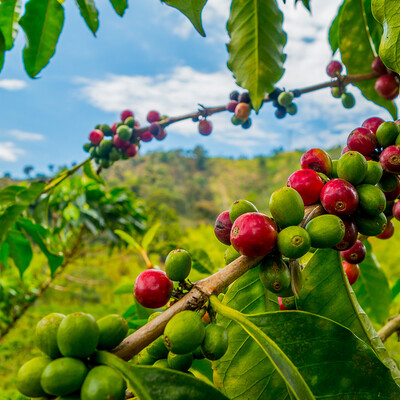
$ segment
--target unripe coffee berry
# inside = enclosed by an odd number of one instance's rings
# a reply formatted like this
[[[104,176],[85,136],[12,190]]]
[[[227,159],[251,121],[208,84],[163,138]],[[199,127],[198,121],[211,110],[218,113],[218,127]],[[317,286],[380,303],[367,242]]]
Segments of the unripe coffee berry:
[[[191,267],[191,263],[192,263],[190,254],[185,250],[181,249],[177,249],[170,252],[167,257],[165,263],[165,270],[167,277],[173,281],[184,281],[190,273]]]

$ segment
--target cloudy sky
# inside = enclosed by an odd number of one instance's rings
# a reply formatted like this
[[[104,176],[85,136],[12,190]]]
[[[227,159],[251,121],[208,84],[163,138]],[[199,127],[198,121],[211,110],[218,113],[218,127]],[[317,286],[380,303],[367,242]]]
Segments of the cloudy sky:
[[[66,20],[55,55],[38,79],[29,79],[23,70],[21,53],[24,43],[23,32],[18,37],[14,49],[6,55],[5,67],[0,74],[0,173],[10,172],[15,176],[21,176],[24,165],[33,165],[36,172],[48,172],[48,164],[62,165],[83,160],[85,156],[81,146],[96,123],[112,123],[117,120],[121,109],[131,108],[143,122],[148,110],[156,109],[165,114],[173,116],[197,110],[198,103],[209,106],[226,104],[230,91],[236,88],[232,75],[226,66],[227,54],[225,45],[228,40],[225,27],[229,12],[229,0],[209,0],[203,14],[204,27],[208,37],[202,38],[179,12],[162,4],[157,0],[131,0],[124,17],[117,16],[107,0],[97,0],[100,16],[100,27],[95,39],[84,23],[74,2],[65,2]],[[162,142],[153,141],[142,146],[142,152],[181,148],[190,149],[199,144],[205,147],[210,155],[235,157],[268,154],[280,146],[287,150],[317,146],[328,147],[343,143],[349,132],[369,116],[375,115],[390,118],[387,112],[361,98],[358,89],[350,88],[357,99],[356,109],[344,110],[339,100],[332,98],[328,89],[306,95],[297,100],[298,114],[277,121],[272,105],[266,104],[253,119],[253,126],[249,131],[233,126],[227,113],[213,116],[214,131],[208,138],[199,135],[195,124],[187,121],[170,126],[166,140]],[[299,3],[295,9],[293,0],[288,0],[286,6],[280,3],[285,17],[284,28],[288,34],[286,72],[278,86],[290,89],[299,88],[328,80],[324,69],[331,58],[327,37],[329,26],[337,11],[340,0],[313,0],[311,16]]]

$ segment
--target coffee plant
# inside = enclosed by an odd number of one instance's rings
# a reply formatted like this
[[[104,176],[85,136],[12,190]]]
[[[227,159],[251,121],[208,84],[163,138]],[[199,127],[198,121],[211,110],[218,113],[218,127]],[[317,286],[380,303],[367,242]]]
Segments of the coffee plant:
[[[105,246],[117,249],[125,243],[141,255],[146,266],[133,282],[115,292],[133,294],[133,301],[123,317],[113,314],[97,319],[83,311],[67,315],[52,312],[38,322],[35,330],[36,344],[43,354],[24,363],[17,373],[17,390],[31,398],[100,400],[104,399],[294,399],[400,399],[400,370],[384,346],[385,340],[400,329],[399,315],[388,322],[390,302],[386,302],[389,286],[373,254],[368,238],[390,239],[396,232],[391,219],[400,220],[400,125],[394,100],[399,94],[400,60],[398,56],[400,16],[396,0],[344,0],[329,30],[329,40],[333,54],[340,52],[340,61],[334,60],[326,66],[330,81],[305,88],[289,90],[276,87],[284,72],[286,34],[282,27],[283,15],[275,0],[248,1],[232,0],[227,29],[230,38],[228,66],[244,92],[233,91],[223,106],[201,108],[183,116],[169,117],[150,109],[146,125],[141,126],[132,110],[123,110],[117,123],[96,125],[83,149],[91,156],[70,170],[63,171],[48,181],[8,186],[0,191],[0,257],[2,277],[13,268],[23,277],[33,258],[32,243],[47,257],[51,275],[42,287],[30,293],[22,292],[21,301],[31,305],[87,238],[102,240]],[[269,198],[269,214],[258,211],[265,207],[240,198],[215,218],[215,239],[226,245],[225,267],[216,271],[199,262],[201,252],[180,248],[163,255],[165,262],[161,267],[152,265],[146,251],[160,225],[151,226],[139,242],[136,236],[145,229],[145,214],[127,188],[105,189],[101,170],[136,156],[143,142],[166,139],[165,127],[188,118],[198,124],[198,132],[206,137],[212,133],[211,115],[221,112],[232,112],[231,123],[251,130],[251,120],[264,103],[272,102],[277,119],[296,114],[302,95],[328,87],[347,109],[355,106],[355,97],[347,90],[350,84],[358,88],[365,98],[386,109],[394,119],[390,122],[373,116],[351,131],[339,160],[332,159],[323,149],[309,149],[300,158],[300,167]],[[22,56],[28,76],[35,77],[52,58],[64,20],[64,7],[59,0],[28,0],[22,16],[20,1],[0,1],[0,60],[2,66],[5,52],[10,50],[20,27],[28,39]],[[181,11],[204,37],[201,14],[207,0],[170,0],[162,2]],[[98,13],[93,0],[76,0],[83,18],[93,34],[98,29]],[[12,314],[21,304],[4,305],[11,291],[2,287],[0,302],[7,326],[16,318]],[[210,276],[193,283],[187,279],[193,267]],[[123,16],[127,0],[109,0],[118,14]],[[400,291],[400,283],[391,288],[395,297]],[[86,177],[74,175],[81,167]],[[310,10],[310,1],[302,0],[303,5]]]

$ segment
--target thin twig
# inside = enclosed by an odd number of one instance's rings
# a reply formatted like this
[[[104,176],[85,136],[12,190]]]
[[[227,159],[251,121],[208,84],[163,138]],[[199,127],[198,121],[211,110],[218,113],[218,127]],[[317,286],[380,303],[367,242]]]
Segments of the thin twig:
[[[397,316],[389,320],[387,324],[380,330],[379,330],[378,334],[382,341],[383,342],[385,342],[392,334],[396,333],[400,334],[400,315]]]

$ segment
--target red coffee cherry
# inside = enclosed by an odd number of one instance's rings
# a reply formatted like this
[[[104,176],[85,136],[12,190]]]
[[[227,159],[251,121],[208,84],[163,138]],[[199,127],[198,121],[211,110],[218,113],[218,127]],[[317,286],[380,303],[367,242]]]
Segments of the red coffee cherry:
[[[386,74],[381,76],[376,80],[375,85],[376,86],[374,86],[377,93],[382,97],[387,100],[392,100],[396,98],[398,96],[399,92],[399,86],[398,82],[396,78],[390,74]]]
[[[314,203],[319,200],[321,191],[324,185],[322,178],[314,170],[308,169],[304,169],[293,172],[289,177],[287,182],[287,186],[291,187],[297,191],[303,199],[304,205],[309,205]]]
[[[159,112],[152,110],[148,112],[147,117],[147,121],[150,123],[156,122],[160,121],[161,117],[159,113]]]
[[[102,140],[104,136],[104,135],[102,131],[98,129],[95,129],[89,133],[89,139],[92,145],[98,145]]]
[[[234,100],[233,100],[229,102],[227,106],[227,110],[230,112],[235,112],[236,107],[238,104],[238,102]]]
[[[164,271],[153,269],[149,269],[140,273],[136,279],[134,287],[134,295],[139,304],[147,308],[156,308],[163,307],[169,300],[173,287],[173,282],[169,279]]]
[[[392,237],[394,233],[394,226],[392,222],[390,221],[388,221],[385,229],[381,234],[377,236],[377,238],[382,239],[388,239]]]
[[[376,132],[379,126],[384,122],[385,122],[382,118],[376,117],[373,117],[369,118],[363,122],[362,127],[366,128],[370,130],[374,133],[376,134]]]
[[[362,242],[358,239],[355,244],[349,249],[345,251],[342,251],[341,254],[342,258],[349,263],[353,264],[357,264],[362,262],[365,258],[366,254],[366,249]]]
[[[129,156],[129,157],[133,157],[137,154],[139,149],[137,145],[136,144],[133,144],[129,145],[125,150],[125,154]]]
[[[144,142],[149,142],[153,139],[153,135],[148,131],[145,132],[140,135],[140,139]]]
[[[345,226],[345,233],[344,237],[340,243],[333,248],[339,251],[344,251],[349,249],[356,243],[358,234],[358,230],[356,225],[354,221],[350,220],[343,220],[343,222]]]
[[[380,156],[380,157],[379,161],[383,169],[384,170],[395,174],[399,174],[400,172],[400,145],[391,145],[384,149]]]
[[[163,140],[165,139],[167,135],[165,129],[162,127],[161,126],[160,132],[156,137],[155,135],[155,139],[159,141]]]
[[[125,149],[129,147],[130,143],[129,141],[125,141],[121,139],[120,139],[118,135],[114,135],[113,139],[113,143],[116,148],[121,149]]]
[[[330,175],[332,168],[332,162],[331,158],[328,153],[321,149],[313,148],[302,155],[300,160],[300,164],[302,169],[311,169],[317,172],[324,173],[326,175]]]
[[[379,56],[376,56],[372,62],[371,67],[372,71],[373,71],[380,75],[383,75],[388,73],[388,71],[386,67]]]
[[[352,264],[345,261],[343,261],[343,267],[349,281],[350,285],[352,285],[357,281],[360,272],[359,267],[357,264]]]
[[[206,136],[210,135],[212,131],[212,123],[209,121],[204,119],[199,121],[198,129],[200,134]]]
[[[277,229],[275,223],[267,216],[261,213],[251,212],[239,216],[235,221],[232,228],[230,238],[232,246],[241,254],[250,257],[254,257],[263,256],[269,253],[275,246],[277,238]]]
[[[343,68],[342,64],[340,62],[336,61],[333,61],[329,63],[326,70],[328,75],[329,76],[333,78],[337,77],[342,72]]]
[[[130,110],[124,110],[123,112],[122,110],[120,117],[121,115],[121,121],[123,122],[129,117],[134,117],[134,113]]]
[[[393,206],[392,210],[394,218],[395,218],[400,221],[400,202],[398,202],[400,201],[396,202]]]
[[[360,153],[365,156],[369,155],[374,151],[377,145],[377,141],[376,136],[371,130],[363,127],[361,127],[353,130],[350,134],[347,140],[347,144],[348,148],[352,151],[356,151]]]
[[[217,238],[220,242],[224,244],[229,246],[231,244],[230,237],[230,233],[233,225],[230,218],[229,214],[229,210],[221,213],[217,218],[216,223],[215,221],[214,231]]]

